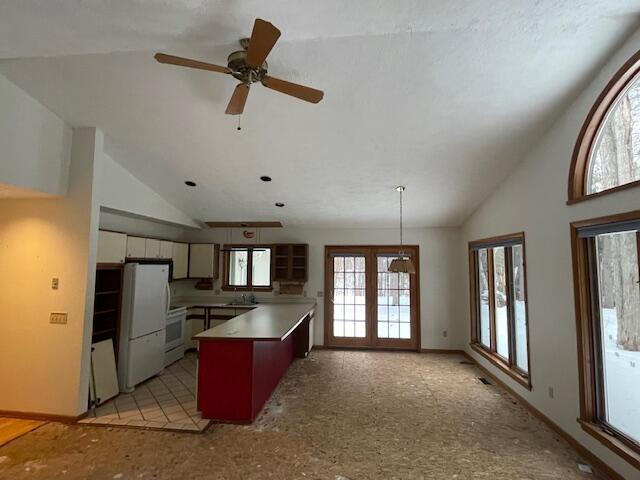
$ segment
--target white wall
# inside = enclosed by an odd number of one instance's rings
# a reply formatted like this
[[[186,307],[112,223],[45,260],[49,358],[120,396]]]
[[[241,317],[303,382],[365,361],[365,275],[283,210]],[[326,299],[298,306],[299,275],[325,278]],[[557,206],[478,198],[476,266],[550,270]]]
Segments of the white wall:
[[[101,206],[107,207],[111,209],[152,219],[160,220],[165,222],[183,226],[198,228],[201,226],[183,212],[175,207],[145,184],[139,180],[127,170],[105,153],[102,153],[103,157],[101,163],[99,202]]]
[[[93,306],[98,207],[93,197],[96,183],[94,161],[97,152],[101,152],[102,135],[94,129],[81,129],[73,131],[73,145],[67,197],[36,199],[0,199],[0,301],[2,315],[0,319],[0,410],[75,416],[86,410],[91,322]],[[49,312],[66,312],[69,318],[66,325],[49,324]],[[59,290],[51,290],[52,277],[59,277]]]
[[[428,229],[407,229],[404,236],[406,244],[417,244],[420,248],[421,324],[421,348],[430,349],[459,349],[462,344],[462,332],[455,314],[457,310],[459,282],[459,261],[458,256],[459,230],[454,228],[430,228]],[[285,228],[281,229],[263,229],[260,234],[260,241],[267,243],[309,243],[309,280],[305,287],[308,296],[318,301],[315,329],[315,343],[322,346],[324,339],[324,325],[323,298],[317,298],[318,291],[324,292],[324,245],[381,245],[398,243],[398,229],[332,229]],[[191,241],[212,241],[218,243],[229,243],[226,230],[205,230],[187,233],[186,238]],[[193,281],[174,282],[175,295],[213,295],[215,292],[205,292],[193,289]],[[232,243],[246,243],[241,241],[241,233],[235,229]],[[272,294],[257,294],[258,298]],[[442,336],[446,329],[447,337]]]
[[[53,195],[64,195],[67,190],[67,178],[70,160],[71,142],[71,129],[59,118],[0,74],[0,183],[15,185],[22,188]]]
[[[530,393],[498,370],[467,346],[469,338],[468,269],[462,269],[461,301],[464,311],[461,316],[464,320],[465,346],[471,355],[581,443],[627,478],[638,478],[639,472],[582,431],[576,420],[579,414],[578,367],[569,223],[573,221],[640,209],[640,187],[571,206],[566,205],[569,168],[572,152],[578,133],[589,110],[603,88],[620,66],[640,48],[640,34],[636,34],[625,45],[567,111],[561,117],[518,167],[463,225],[459,255],[467,262],[467,241],[503,234],[524,231],[526,236],[530,347],[533,389]],[[547,391],[550,385],[555,391],[554,399],[549,398]]]
[[[182,240],[188,232],[193,230],[163,222],[140,217],[135,215],[125,214],[121,212],[116,212],[101,208],[100,213],[100,229],[124,232],[131,235],[159,238],[177,241]]]

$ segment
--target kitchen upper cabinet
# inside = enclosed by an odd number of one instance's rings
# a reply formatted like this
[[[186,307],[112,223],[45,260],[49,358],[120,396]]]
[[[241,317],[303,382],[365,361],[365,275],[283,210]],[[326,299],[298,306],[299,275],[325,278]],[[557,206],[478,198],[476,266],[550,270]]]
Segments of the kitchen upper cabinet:
[[[189,244],[189,278],[218,278],[219,254],[219,244]]]
[[[308,278],[308,244],[279,244],[275,246],[275,257],[274,280],[279,282],[306,283]]]
[[[166,259],[172,259],[173,255],[173,242],[169,241],[161,240],[160,243],[159,254],[159,258]]]
[[[145,258],[145,243],[146,239],[141,237],[128,236],[127,241],[126,254],[127,258]]]
[[[125,259],[127,244],[127,238],[126,234],[100,230],[98,238],[97,263],[123,263]]]
[[[174,280],[187,278],[188,274],[189,245],[190,244],[184,243],[176,243],[178,242],[172,244],[172,250],[173,270],[173,278]]]
[[[156,258],[160,258],[160,240],[149,238],[145,238],[145,252],[144,257],[149,259]]]

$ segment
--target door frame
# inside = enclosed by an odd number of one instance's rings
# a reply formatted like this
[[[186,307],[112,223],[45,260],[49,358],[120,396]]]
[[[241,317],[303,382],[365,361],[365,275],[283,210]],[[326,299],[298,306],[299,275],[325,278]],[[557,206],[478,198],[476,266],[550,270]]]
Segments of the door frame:
[[[324,347],[329,348],[341,348],[421,351],[420,279],[420,261],[418,245],[403,245],[402,247],[413,259],[416,271],[411,280],[414,287],[410,289],[411,302],[415,307],[412,312],[415,317],[412,327],[412,336],[413,342],[409,345],[407,341],[392,339],[378,339],[374,334],[376,330],[373,320],[377,312],[377,302],[372,302],[367,307],[367,336],[363,338],[351,338],[347,341],[331,341],[333,326],[332,318],[333,260],[332,254],[337,253],[351,254],[358,255],[363,253],[368,270],[366,272],[366,285],[376,285],[377,292],[377,263],[376,254],[381,253],[397,253],[400,249],[400,245],[325,245],[324,278]],[[365,290],[367,295],[370,287]]]

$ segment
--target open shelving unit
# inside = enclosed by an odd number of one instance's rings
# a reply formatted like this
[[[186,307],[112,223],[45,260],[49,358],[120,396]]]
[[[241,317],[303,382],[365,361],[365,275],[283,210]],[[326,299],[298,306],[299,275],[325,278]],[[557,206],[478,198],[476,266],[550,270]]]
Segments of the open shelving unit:
[[[98,264],[96,272],[95,293],[93,320],[92,343],[110,339],[112,340],[114,348],[114,354],[117,360],[121,308],[123,273],[123,269],[121,264]]]
[[[308,276],[308,244],[276,244],[275,250],[274,280],[279,282],[306,283]]]

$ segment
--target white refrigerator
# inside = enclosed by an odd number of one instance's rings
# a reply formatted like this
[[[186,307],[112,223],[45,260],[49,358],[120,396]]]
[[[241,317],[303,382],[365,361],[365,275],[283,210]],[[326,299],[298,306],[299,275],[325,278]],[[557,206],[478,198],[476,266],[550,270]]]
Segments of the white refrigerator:
[[[118,379],[120,392],[132,392],[137,384],[161,372],[164,367],[166,318],[170,300],[168,283],[169,277],[169,266],[162,264],[147,264],[127,263],[124,268],[124,279],[118,362]]]

